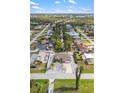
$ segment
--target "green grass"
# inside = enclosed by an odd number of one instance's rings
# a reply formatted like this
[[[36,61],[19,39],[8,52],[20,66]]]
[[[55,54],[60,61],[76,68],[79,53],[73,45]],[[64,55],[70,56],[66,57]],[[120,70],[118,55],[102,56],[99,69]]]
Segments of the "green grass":
[[[82,71],[83,69],[82,73],[94,73],[94,65],[88,65],[82,62],[79,62],[78,64],[79,66],[83,66],[83,68]]]
[[[46,71],[46,64],[42,63],[38,64],[37,63],[37,68],[30,68],[30,73],[45,73]]]
[[[94,65],[91,65],[85,64],[82,58],[81,54],[77,53],[75,53],[74,56],[75,63],[79,65],[80,67],[81,65],[83,67],[82,71],[83,69],[82,73],[94,73]]]
[[[31,82],[30,86],[31,84],[30,89],[30,93],[47,93],[48,89],[48,80],[32,80],[29,82]]]
[[[55,82],[54,93],[94,93],[94,80],[80,80],[80,85],[78,90],[76,92],[75,87],[75,80],[56,80]]]
[[[31,68],[30,72],[33,73],[45,73],[47,71],[44,69],[40,70],[36,68],[35,70],[35,68]]]
[[[37,82],[43,85],[43,84],[47,84],[48,80],[46,79],[41,79],[43,80],[39,79],[39,81],[37,78],[36,82]]]

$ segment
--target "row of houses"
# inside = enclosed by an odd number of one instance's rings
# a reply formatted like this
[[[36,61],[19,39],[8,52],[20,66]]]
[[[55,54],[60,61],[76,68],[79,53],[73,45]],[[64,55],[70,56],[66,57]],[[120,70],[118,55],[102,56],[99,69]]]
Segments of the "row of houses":
[[[32,53],[30,59],[31,60],[31,64],[37,60],[42,61],[40,62],[46,63],[48,59],[49,53],[48,52],[44,52],[44,51],[48,51],[53,49],[53,43],[50,39],[49,41],[49,36],[52,35],[52,28],[50,25],[48,28],[48,31],[44,32],[43,35],[44,36],[44,40],[41,40],[43,41],[39,43],[37,40],[35,43],[36,48],[40,51],[37,53]]]
[[[79,35],[80,34],[76,32],[73,27],[69,24],[66,25],[67,31],[67,33],[73,38],[74,42],[73,46],[72,46],[74,50],[81,53],[82,54],[82,58],[86,61],[86,63],[90,64],[94,64],[94,56],[92,55],[94,55],[93,51],[94,53],[94,49],[93,44],[92,46],[90,42],[86,40],[82,41]],[[92,29],[93,28],[91,24],[90,28]],[[87,28],[86,25],[85,27]]]

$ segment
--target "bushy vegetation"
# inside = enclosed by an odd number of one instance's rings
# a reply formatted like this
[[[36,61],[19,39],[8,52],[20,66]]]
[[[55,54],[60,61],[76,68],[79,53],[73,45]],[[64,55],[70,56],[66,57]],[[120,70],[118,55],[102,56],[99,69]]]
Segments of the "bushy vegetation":
[[[48,81],[46,80],[30,80],[30,93],[47,93],[48,89]]]
[[[83,61],[82,56],[79,52],[74,52],[73,58],[74,56],[75,63],[78,63]]]
[[[70,51],[71,50],[71,46],[73,42],[73,40],[71,36],[66,33],[67,32],[66,25],[66,24],[61,23],[57,23],[55,27],[53,29],[54,33],[53,33],[52,37],[51,37],[54,43],[54,45],[55,51],[59,52],[66,51]]]

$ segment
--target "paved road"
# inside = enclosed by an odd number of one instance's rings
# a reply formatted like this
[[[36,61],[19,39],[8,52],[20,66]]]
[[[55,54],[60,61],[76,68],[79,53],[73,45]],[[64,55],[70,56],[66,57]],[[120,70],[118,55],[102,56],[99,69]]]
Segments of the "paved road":
[[[85,39],[86,38],[89,42],[90,41],[92,45],[94,44],[92,40],[93,39],[91,39],[87,36],[78,28],[76,29],[81,33],[82,37],[83,35]]]
[[[58,74],[58,73],[47,74],[43,73],[45,74],[41,73],[43,74],[39,73],[35,73],[30,75],[30,79],[76,79],[75,74],[61,74],[63,73]],[[94,74],[92,73],[88,73],[84,74],[81,74],[81,79],[94,79]]]
[[[42,33],[50,26],[50,22],[40,33],[31,40],[30,45],[41,35],[42,35]],[[64,21],[62,20],[58,20],[56,21],[54,22],[56,23]]]
[[[36,34],[38,35],[31,40],[30,45],[43,33],[50,25],[49,23],[39,34]]]

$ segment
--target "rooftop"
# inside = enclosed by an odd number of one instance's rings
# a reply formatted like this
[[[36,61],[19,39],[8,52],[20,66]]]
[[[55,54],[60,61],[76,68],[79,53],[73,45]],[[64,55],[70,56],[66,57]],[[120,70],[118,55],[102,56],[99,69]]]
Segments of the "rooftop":
[[[57,53],[54,58],[59,60],[63,59],[61,60],[65,63],[70,63],[71,61],[71,56],[69,54],[61,53]]]
[[[43,63],[47,63],[49,56],[49,52],[41,51],[40,51],[38,55],[38,60],[42,61]]]
[[[85,58],[88,59],[93,59],[94,58],[94,54],[92,53],[84,53]]]

